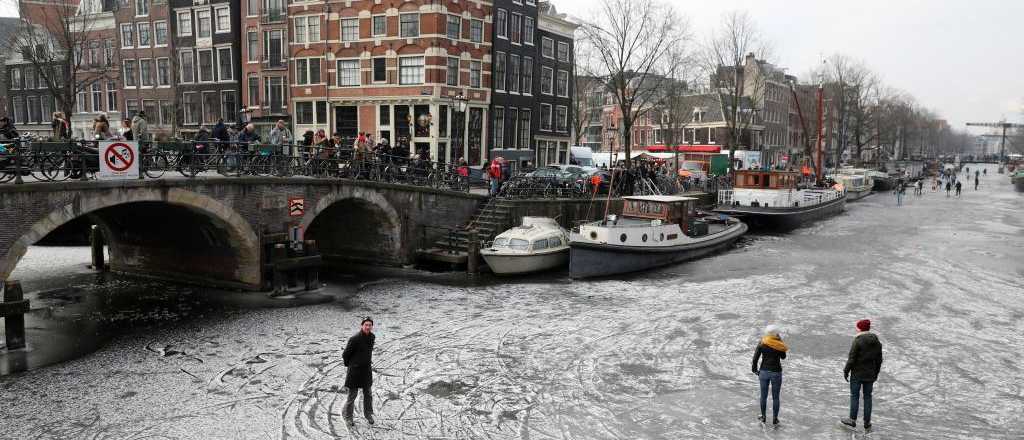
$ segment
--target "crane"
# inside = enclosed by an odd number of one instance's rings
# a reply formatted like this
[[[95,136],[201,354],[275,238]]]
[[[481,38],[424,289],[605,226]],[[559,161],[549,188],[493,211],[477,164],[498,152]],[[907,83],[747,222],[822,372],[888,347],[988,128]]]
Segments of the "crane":
[[[1000,154],[1000,165],[999,172],[1002,173],[1002,164],[1005,160],[1005,146],[1007,129],[1024,129],[1024,124],[1011,123],[1004,121],[997,122],[967,122],[965,126],[972,127],[984,127],[1001,129]]]

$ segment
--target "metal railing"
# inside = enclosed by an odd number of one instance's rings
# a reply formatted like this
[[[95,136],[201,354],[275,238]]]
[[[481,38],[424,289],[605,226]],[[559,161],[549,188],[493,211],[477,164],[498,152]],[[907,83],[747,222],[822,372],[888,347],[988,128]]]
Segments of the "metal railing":
[[[448,164],[399,156],[379,154],[347,148],[318,147],[293,144],[273,145],[269,144],[207,141],[177,141],[173,142],[150,142],[140,148],[139,179],[159,179],[168,174],[179,175],[185,178],[263,176],[366,180],[465,192],[469,192],[469,179],[459,174],[457,167]],[[20,140],[0,141],[0,183],[52,182],[95,179],[100,167],[96,141],[32,142]]]

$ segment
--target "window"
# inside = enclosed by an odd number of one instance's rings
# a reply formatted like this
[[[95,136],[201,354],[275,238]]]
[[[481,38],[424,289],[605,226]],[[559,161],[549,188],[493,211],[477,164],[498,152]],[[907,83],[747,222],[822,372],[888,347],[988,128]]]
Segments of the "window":
[[[554,58],[554,41],[550,38],[546,37],[542,37],[542,49],[541,47],[542,56],[548,58]]]
[[[400,84],[422,84],[424,81],[424,57],[404,57],[399,59],[399,70]]]
[[[540,130],[545,131],[551,131],[552,127],[552,106],[549,104],[541,104],[540,109]]]
[[[483,40],[483,21],[479,20],[471,20],[470,35],[470,41],[474,43],[481,43]]]
[[[378,122],[380,126],[390,126],[390,105],[381,105],[379,107],[378,118]]]
[[[321,84],[321,76],[320,59],[317,58],[296,59],[296,84],[300,85]]]
[[[361,85],[359,76],[360,70],[360,64],[359,60],[337,60],[337,85],[342,87],[349,86],[357,86]],[[377,60],[385,61],[383,58],[374,59],[375,65]]]
[[[494,85],[494,89],[500,91],[504,91],[506,87],[506,54],[503,52],[496,52],[494,63],[493,77],[492,81]]]
[[[106,89],[107,99],[107,105],[108,111],[117,111],[117,84],[113,81],[108,81]]]
[[[461,38],[461,17],[454,15],[448,15],[447,18],[446,29],[447,37],[450,39],[454,39],[456,40]]]
[[[517,108],[512,107],[508,109],[508,123],[507,128],[511,135],[511,141],[508,147],[511,148],[517,148],[516,141],[517,140],[516,135],[518,131],[519,113]]]
[[[219,117],[219,109],[220,103],[218,97],[218,93],[215,91],[202,91],[203,121],[206,124],[215,124]]]
[[[213,51],[209,49],[204,50],[197,50],[198,62],[198,82],[210,82],[214,81],[214,72]]]
[[[158,46],[166,46],[168,43],[168,29],[166,21],[158,21],[154,23],[155,35],[155,44]]]
[[[121,24],[121,47],[126,48],[130,48],[134,46],[134,29],[132,24]]]
[[[151,120],[155,121],[159,119],[159,109],[156,100],[147,100],[142,100],[143,109]]]
[[[568,72],[560,69],[557,73],[557,96],[564,97],[568,97]]]
[[[196,33],[197,38],[210,38],[212,33],[212,27],[211,10],[197,10],[196,13],[197,28]]]
[[[136,100],[126,100],[126,118],[131,118],[139,112],[139,102]]]
[[[216,19],[216,33],[231,33],[230,9],[227,7],[219,7],[215,9]]]
[[[24,77],[25,83],[25,89],[37,89],[37,77],[36,70],[30,67],[26,68]]]
[[[256,31],[247,31],[247,61],[252,62],[257,62],[258,60],[259,49],[258,44],[258,35]]]
[[[507,23],[507,11],[504,9],[498,9],[495,21],[495,26],[498,39],[499,38],[507,38],[508,34]]]
[[[514,55],[510,55],[509,68],[508,91],[514,93],[519,93],[520,77],[520,56],[512,54]]]
[[[387,23],[386,16],[382,15],[372,16],[372,36],[385,36],[387,33]]]
[[[138,77],[136,73],[136,60],[133,59],[129,60],[123,60],[123,68],[124,72],[123,79],[125,87],[134,87],[138,85]]]
[[[254,73],[250,73],[248,76],[248,89],[249,107],[259,107],[260,103],[259,96],[259,79],[258,74]]]
[[[23,86],[21,70],[17,68],[11,68],[10,73],[11,71],[11,84],[10,89],[21,89]]]
[[[265,105],[269,106],[271,112],[281,112],[285,110],[285,83],[283,77],[276,76],[266,77],[265,84]]]
[[[112,40],[108,39],[104,41],[104,56],[105,66],[112,66],[114,57],[113,54],[114,53]]]
[[[28,120],[31,122],[41,122],[41,104],[39,96],[32,96],[27,98],[28,106],[28,113],[29,111]]]
[[[247,0],[246,5],[247,5],[247,9],[246,13],[248,17],[254,17],[258,16],[258,14],[260,7],[260,0]]]
[[[301,16],[295,18],[295,43],[314,43],[322,39],[319,33],[319,15]],[[358,35],[358,21],[356,18],[356,35]],[[344,32],[344,25],[346,20],[342,19],[342,31]]]
[[[137,23],[139,47],[150,47],[152,44],[151,38],[150,27],[149,23]]]
[[[27,119],[27,110],[23,98],[19,97],[12,98],[13,113],[10,115],[13,123],[24,123]],[[78,106],[80,113],[85,111],[83,101],[84,93],[79,93]]]
[[[135,0],[135,4],[136,16],[145,16],[149,15],[149,0]]]
[[[493,148],[498,149],[504,148],[504,109],[501,107],[495,107],[493,111]]]
[[[470,87],[477,88],[481,88],[481,66],[482,66],[480,61],[470,61]]]
[[[522,74],[522,93],[526,95],[532,95],[533,71],[533,59],[530,57],[523,57]]]
[[[191,11],[184,11],[178,13],[178,27],[177,31],[179,36],[192,36],[193,33],[192,28],[192,22]]]
[[[419,13],[409,13],[407,14],[400,14],[400,37],[406,38],[413,37],[418,37],[420,32],[419,27],[420,21],[420,17]]]
[[[283,37],[284,31],[280,30],[264,31],[264,59],[266,60],[269,67],[284,67],[284,60],[285,48],[283,42]]]
[[[54,102],[51,96],[45,96],[45,95],[41,97],[42,115],[48,117],[53,114],[54,108]]]
[[[233,80],[233,63],[231,49],[230,47],[217,48],[218,68],[219,66],[218,75],[218,81],[229,81]]]
[[[448,57],[447,61],[446,84],[450,86],[458,86],[459,78],[460,59],[456,57]]]
[[[152,59],[140,59],[139,62],[140,66],[141,86],[146,87],[152,87],[154,83],[152,63]]]
[[[234,112],[239,108],[237,103],[235,91],[231,90],[232,91],[221,91],[221,114],[224,119],[229,119]]]
[[[359,39],[359,19],[357,18],[341,19],[341,41],[355,41]]]
[[[99,112],[103,111],[102,106],[103,100],[103,91],[100,83],[94,83],[90,85],[91,95],[91,108],[93,112]]]
[[[530,148],[531,118],[531,109],[521,109],[520,114],[519,135],[518,148]]]
[[[296,102],[295,105],[296,123],[303,125],[310,125],[314,123],[314,102]]]
[[[438,129],[438,133],[440,137],[448,137],[449,118],[448,117],[448,106],[440,105],[439,108],[440,117],[439,118]]]
[[[544,94],[551,95],[553,90],[553,79],[554,73],[552,68],[548,67],[542,67],[541,84],[541,93]]]
[[[180,77],[182,83],[192,83],[195,81],[194,64],[194,54],[190,51],[184,51],[180,53],[180,64],[181,72]]]
[[[558,42],[557,47],[557,57],[560,62],[569,62],[569,47],[568,43],[564,42]]]
[[[568,123],[567,119],[568,113],[566,106],[556,106],[556,118],[555,116],[557,126],[556,128],[558,132],[566,132]]]
[[[510,33],[510,39],[511,43],[516,44],[521,44],[521,40],[522,36],[521,31],[522,15],[513,13],[511,16],[510,24],[511,28]]]
[[[534,39],[535,23],[533,17],[524,17],[523,28],[523,43],[531,46],[535,44]]]
[[[164,100],[160,100],[159,103],[160,112],[159,119],[159,123],[162,125],[171,125],[174,117],[174,111],[170,101]]]

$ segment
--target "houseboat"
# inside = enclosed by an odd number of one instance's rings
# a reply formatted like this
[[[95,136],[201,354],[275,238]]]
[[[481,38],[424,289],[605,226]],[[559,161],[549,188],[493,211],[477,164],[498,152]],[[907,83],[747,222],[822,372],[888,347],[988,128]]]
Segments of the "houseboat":
[[[736,181],[733,189],[719,191],[717,204],[715,211],[739,217],[753,228],[783,230],[791,230],[816,220],[836,215],[844,210],[847,198],[845,189],[842,184],[818,184],[802,180],[799,173],[792,171],[770,170],[737,170],[735,173]]]
[[[872,177],[868,174],[868,170],[852,168],[843,168],[830,177],[838,183],[842,184],[846,191],[847,201],[855,201],[871,194],[874,183]]]

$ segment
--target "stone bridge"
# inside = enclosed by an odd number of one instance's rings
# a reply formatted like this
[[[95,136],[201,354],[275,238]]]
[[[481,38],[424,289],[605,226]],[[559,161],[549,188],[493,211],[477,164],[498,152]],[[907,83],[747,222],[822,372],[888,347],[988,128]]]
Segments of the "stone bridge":
[[[301,225],[305,239],[316,240],[323,255],[377,264],[398,265],[413,263],[416,248],[446,233],[443,229],[464,225],[472,216],[484,197],[472,194],[385,183],[331,179],[253,177],[239,178],[177,179],[99,182],[95,181],[0,185],[0,281],[7,278],[30,246],[72,221],[97,225],[105,234],[112,270],[257,291],[265,284],[266,236],[286,232],[287,225]],[[304,215],[289,216],[288,198],[304,198]]]

